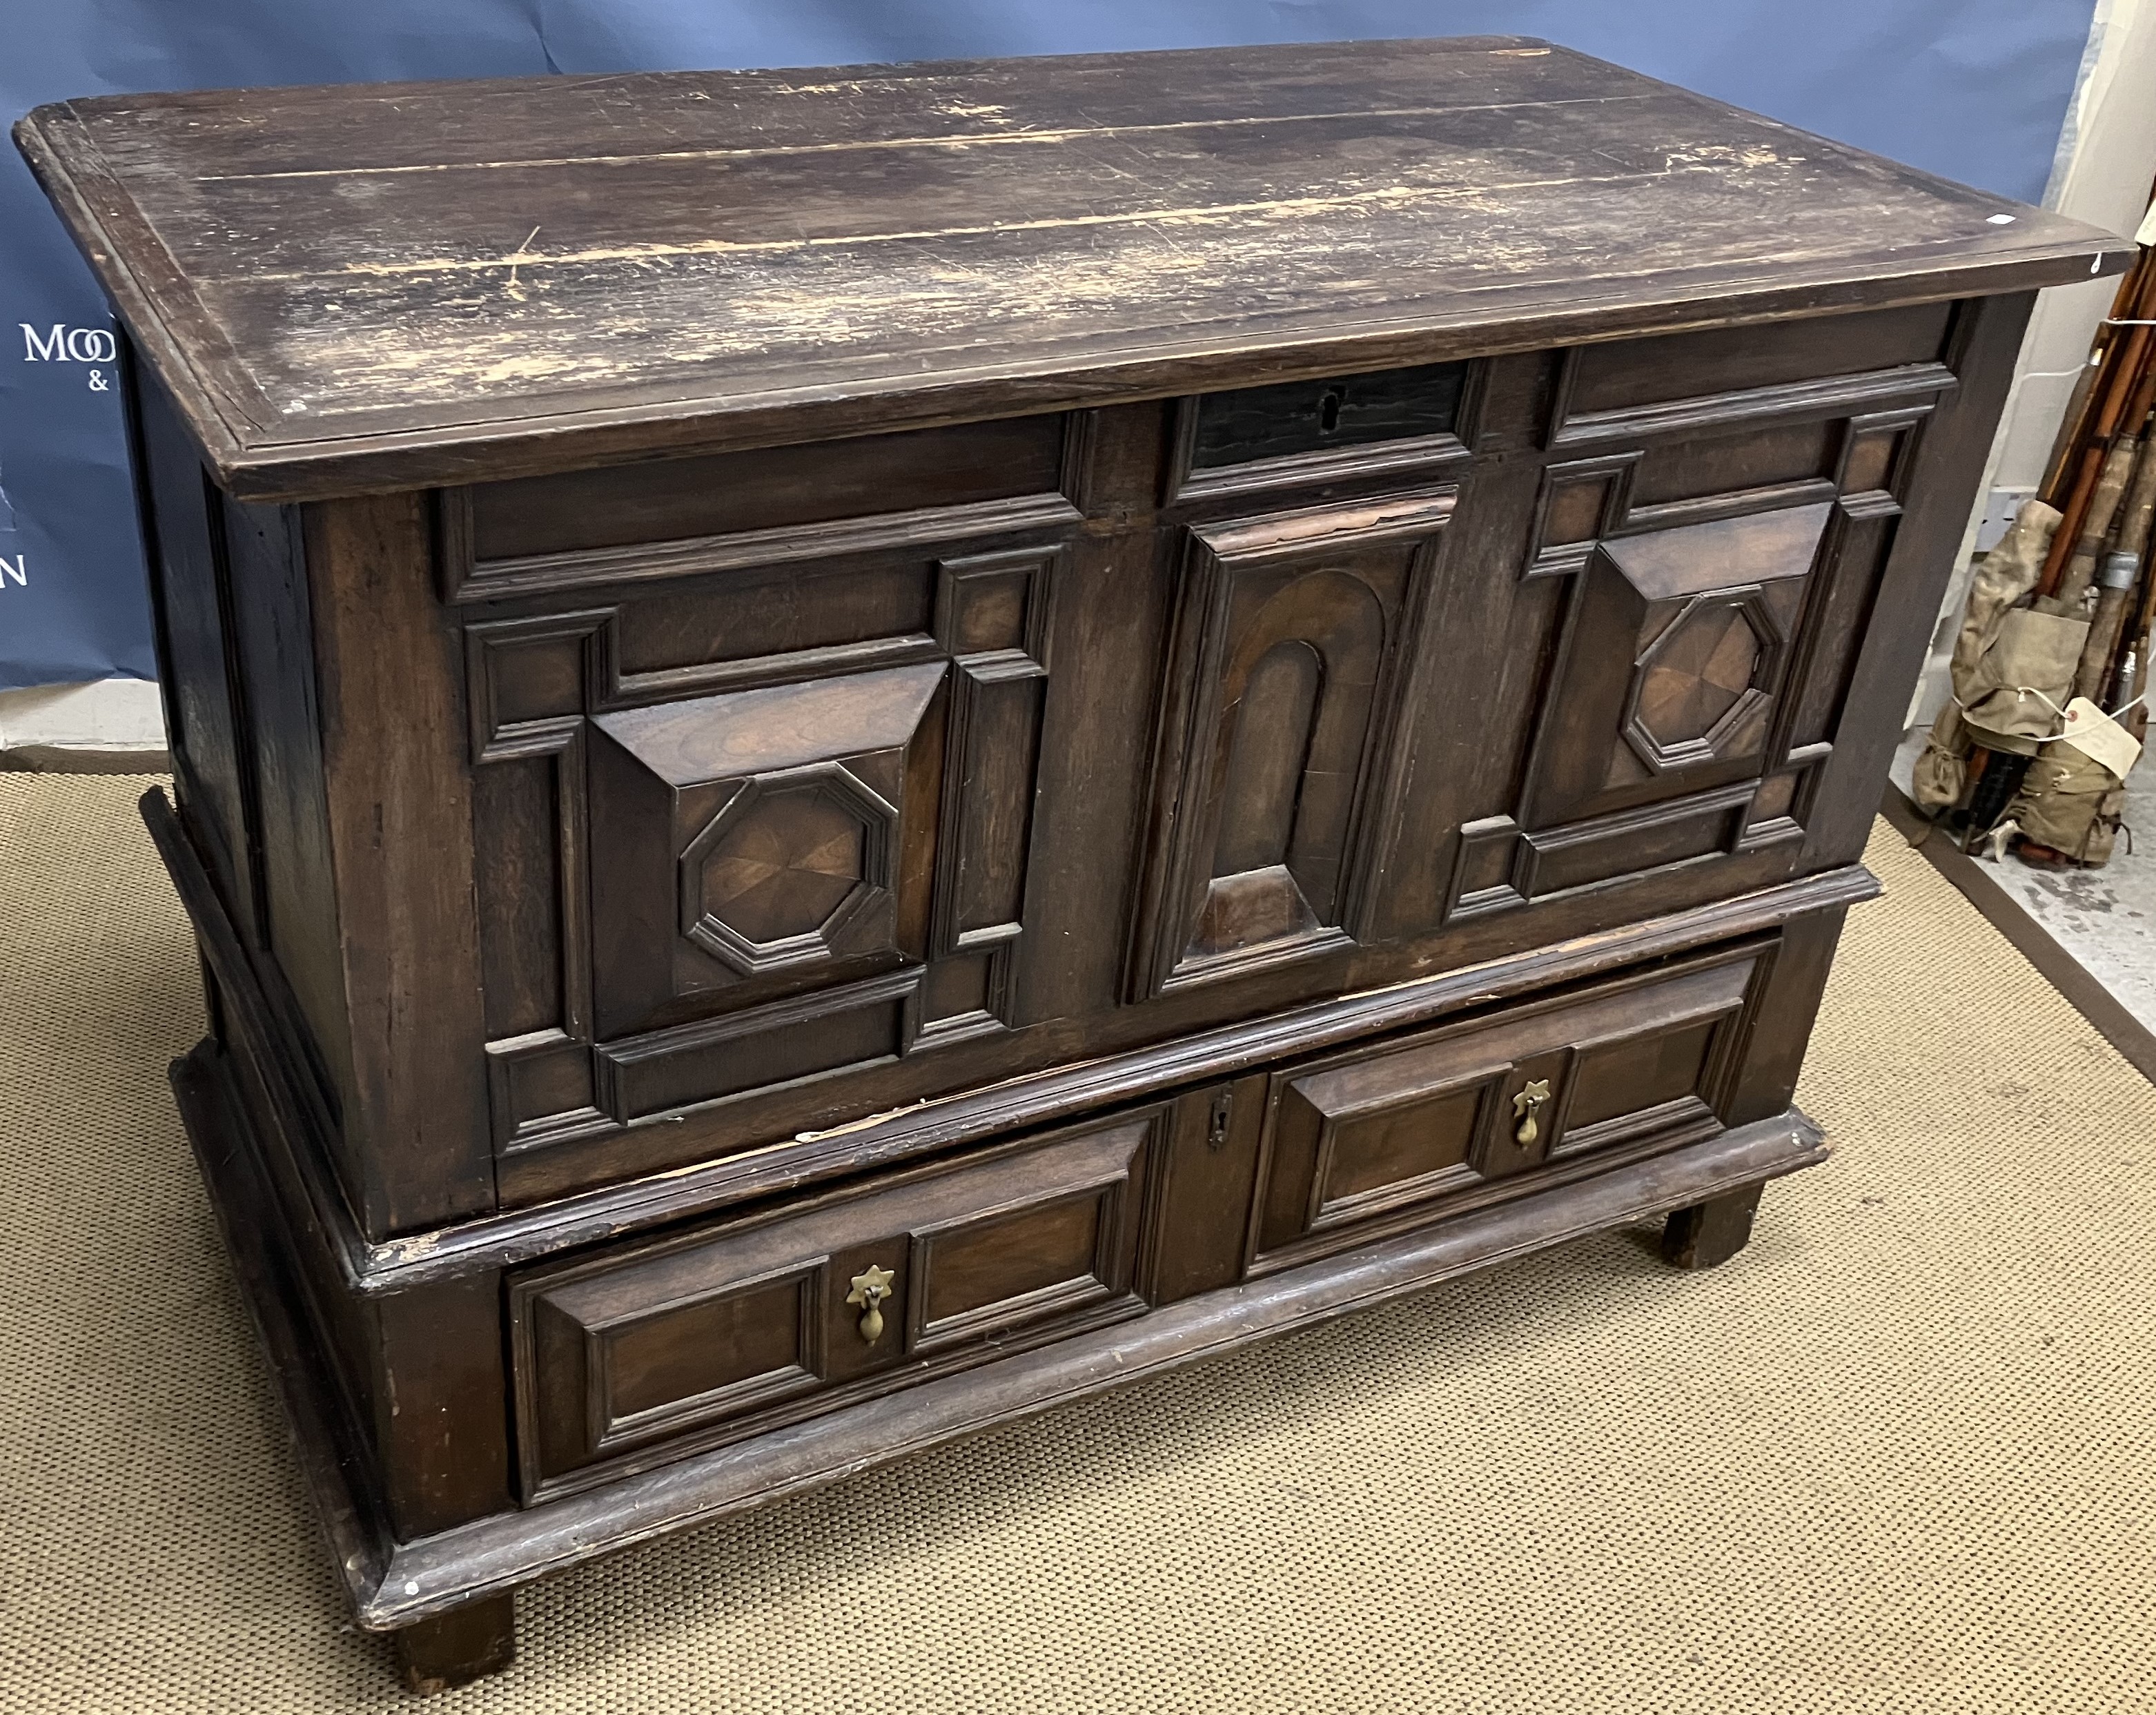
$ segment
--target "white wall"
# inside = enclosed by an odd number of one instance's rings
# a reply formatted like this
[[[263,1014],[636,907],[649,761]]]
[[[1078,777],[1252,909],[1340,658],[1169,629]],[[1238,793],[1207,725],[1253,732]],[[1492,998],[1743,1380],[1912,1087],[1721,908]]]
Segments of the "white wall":
[[[154,682],[116,678],[97,682],[0,691],[0,754],[31,767],[122,767],[157,772],[168,766],[159,688]]]

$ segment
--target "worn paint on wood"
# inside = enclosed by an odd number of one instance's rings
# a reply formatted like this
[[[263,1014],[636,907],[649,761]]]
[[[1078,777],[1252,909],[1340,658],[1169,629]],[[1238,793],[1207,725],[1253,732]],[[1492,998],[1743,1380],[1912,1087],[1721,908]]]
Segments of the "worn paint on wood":
[[[96,98],[38,110],[18,133],[140,341],[233,485],[249,493],[323,493],[455,478],[475,438],[534,470],[680,445],[796,439],[820,432],[808,408],[841,403],[895,424],[979,413],[969,389],[1032,381],[1034,408],[1182,391],[1293,352],[1290,366],[1386,363],[1759,315],[2045,284],[2122,265],[2129,247],[2073,222],[1964,188],[1550,45],[1513,38],[1240,49],[795,72],[696,73]]]

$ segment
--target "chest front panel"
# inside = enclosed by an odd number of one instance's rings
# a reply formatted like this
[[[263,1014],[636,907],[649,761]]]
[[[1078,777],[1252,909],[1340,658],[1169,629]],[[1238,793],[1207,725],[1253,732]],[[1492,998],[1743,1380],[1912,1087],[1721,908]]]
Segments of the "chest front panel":
[[[1923,470],[1926,424],[1955,389],[1952,308],[1927,308],[1263,386],[1177,400],[485,485],[437,495],[441,593],[465,645],[495,1143],[509,1201],[839,1124],[952,1090],[1609,927],[1848,858],[1807,845],[1871,612],[1891,575],[1897,522]]]
[[[481,901],[496,1143],[510,1155],[613,1132],[642,1120],[1010,1029],[1013,962],[1024,934],[1055,581],[1080,514],[1065,494],[1068,424],[1051,418],[582,475],[571,506],[542,485],[508,484],[442,496],[446,585],[462,611],[483,865]]]
[[[1800,849],[1857,663],[1857,644],[1881,588],[1928,418],[1958,383],[1946,358],[1951,326],[1942,306],[1834,322],[1788,324],[1742,341],[1734,331],[1568,355],[1561,367],[1519,568],[1521,600],[1543,672],[1524,747],[1494,814],[1463,819],[1444,920],[1516,908],[1652,870],[1780,846]]]

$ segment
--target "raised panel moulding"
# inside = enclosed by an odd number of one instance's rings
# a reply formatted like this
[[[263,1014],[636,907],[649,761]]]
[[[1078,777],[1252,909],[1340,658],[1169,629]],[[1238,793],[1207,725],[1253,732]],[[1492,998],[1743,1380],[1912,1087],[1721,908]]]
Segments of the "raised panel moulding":
[[[599,715],[593,722],[667,786],[679,788],[790,768],[901,742],[912,732],[947,670],[939,663],[753,691]]]

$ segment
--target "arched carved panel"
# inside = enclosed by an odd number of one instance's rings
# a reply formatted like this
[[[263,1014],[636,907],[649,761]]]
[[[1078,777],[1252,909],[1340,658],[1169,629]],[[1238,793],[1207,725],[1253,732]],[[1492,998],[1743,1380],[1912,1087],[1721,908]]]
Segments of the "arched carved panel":
[[[1302,575],[1273,596],[1256,614],[1224,679],[1215,777],[1222,782],[1214,862],[1199,905],[1192,946],[1206,957],[1335,921],[1357,778],[1369,735],[1377,669],[1385,656],[1386,614],[1372,587],[1348,573],[1322,569]]]
[[[1229,733],[1219,833],[1212,874],[1217,877],[1285,864],[1292,839],[1323,687],[1323,664],[1319,654],[1306,641],[1297,639],[1272,644],[1249,671],[1229,706]]]
[[[1156,832],[1130,986],[1137,997],[1351,945],[1368,857],[1366,834],[1381,787],[1401,663],[1419,605],[1419,583],[1452,504],[1449,487],[1378,501],[1310,509],[1193,530],[1168,675],[1156,791]]]

